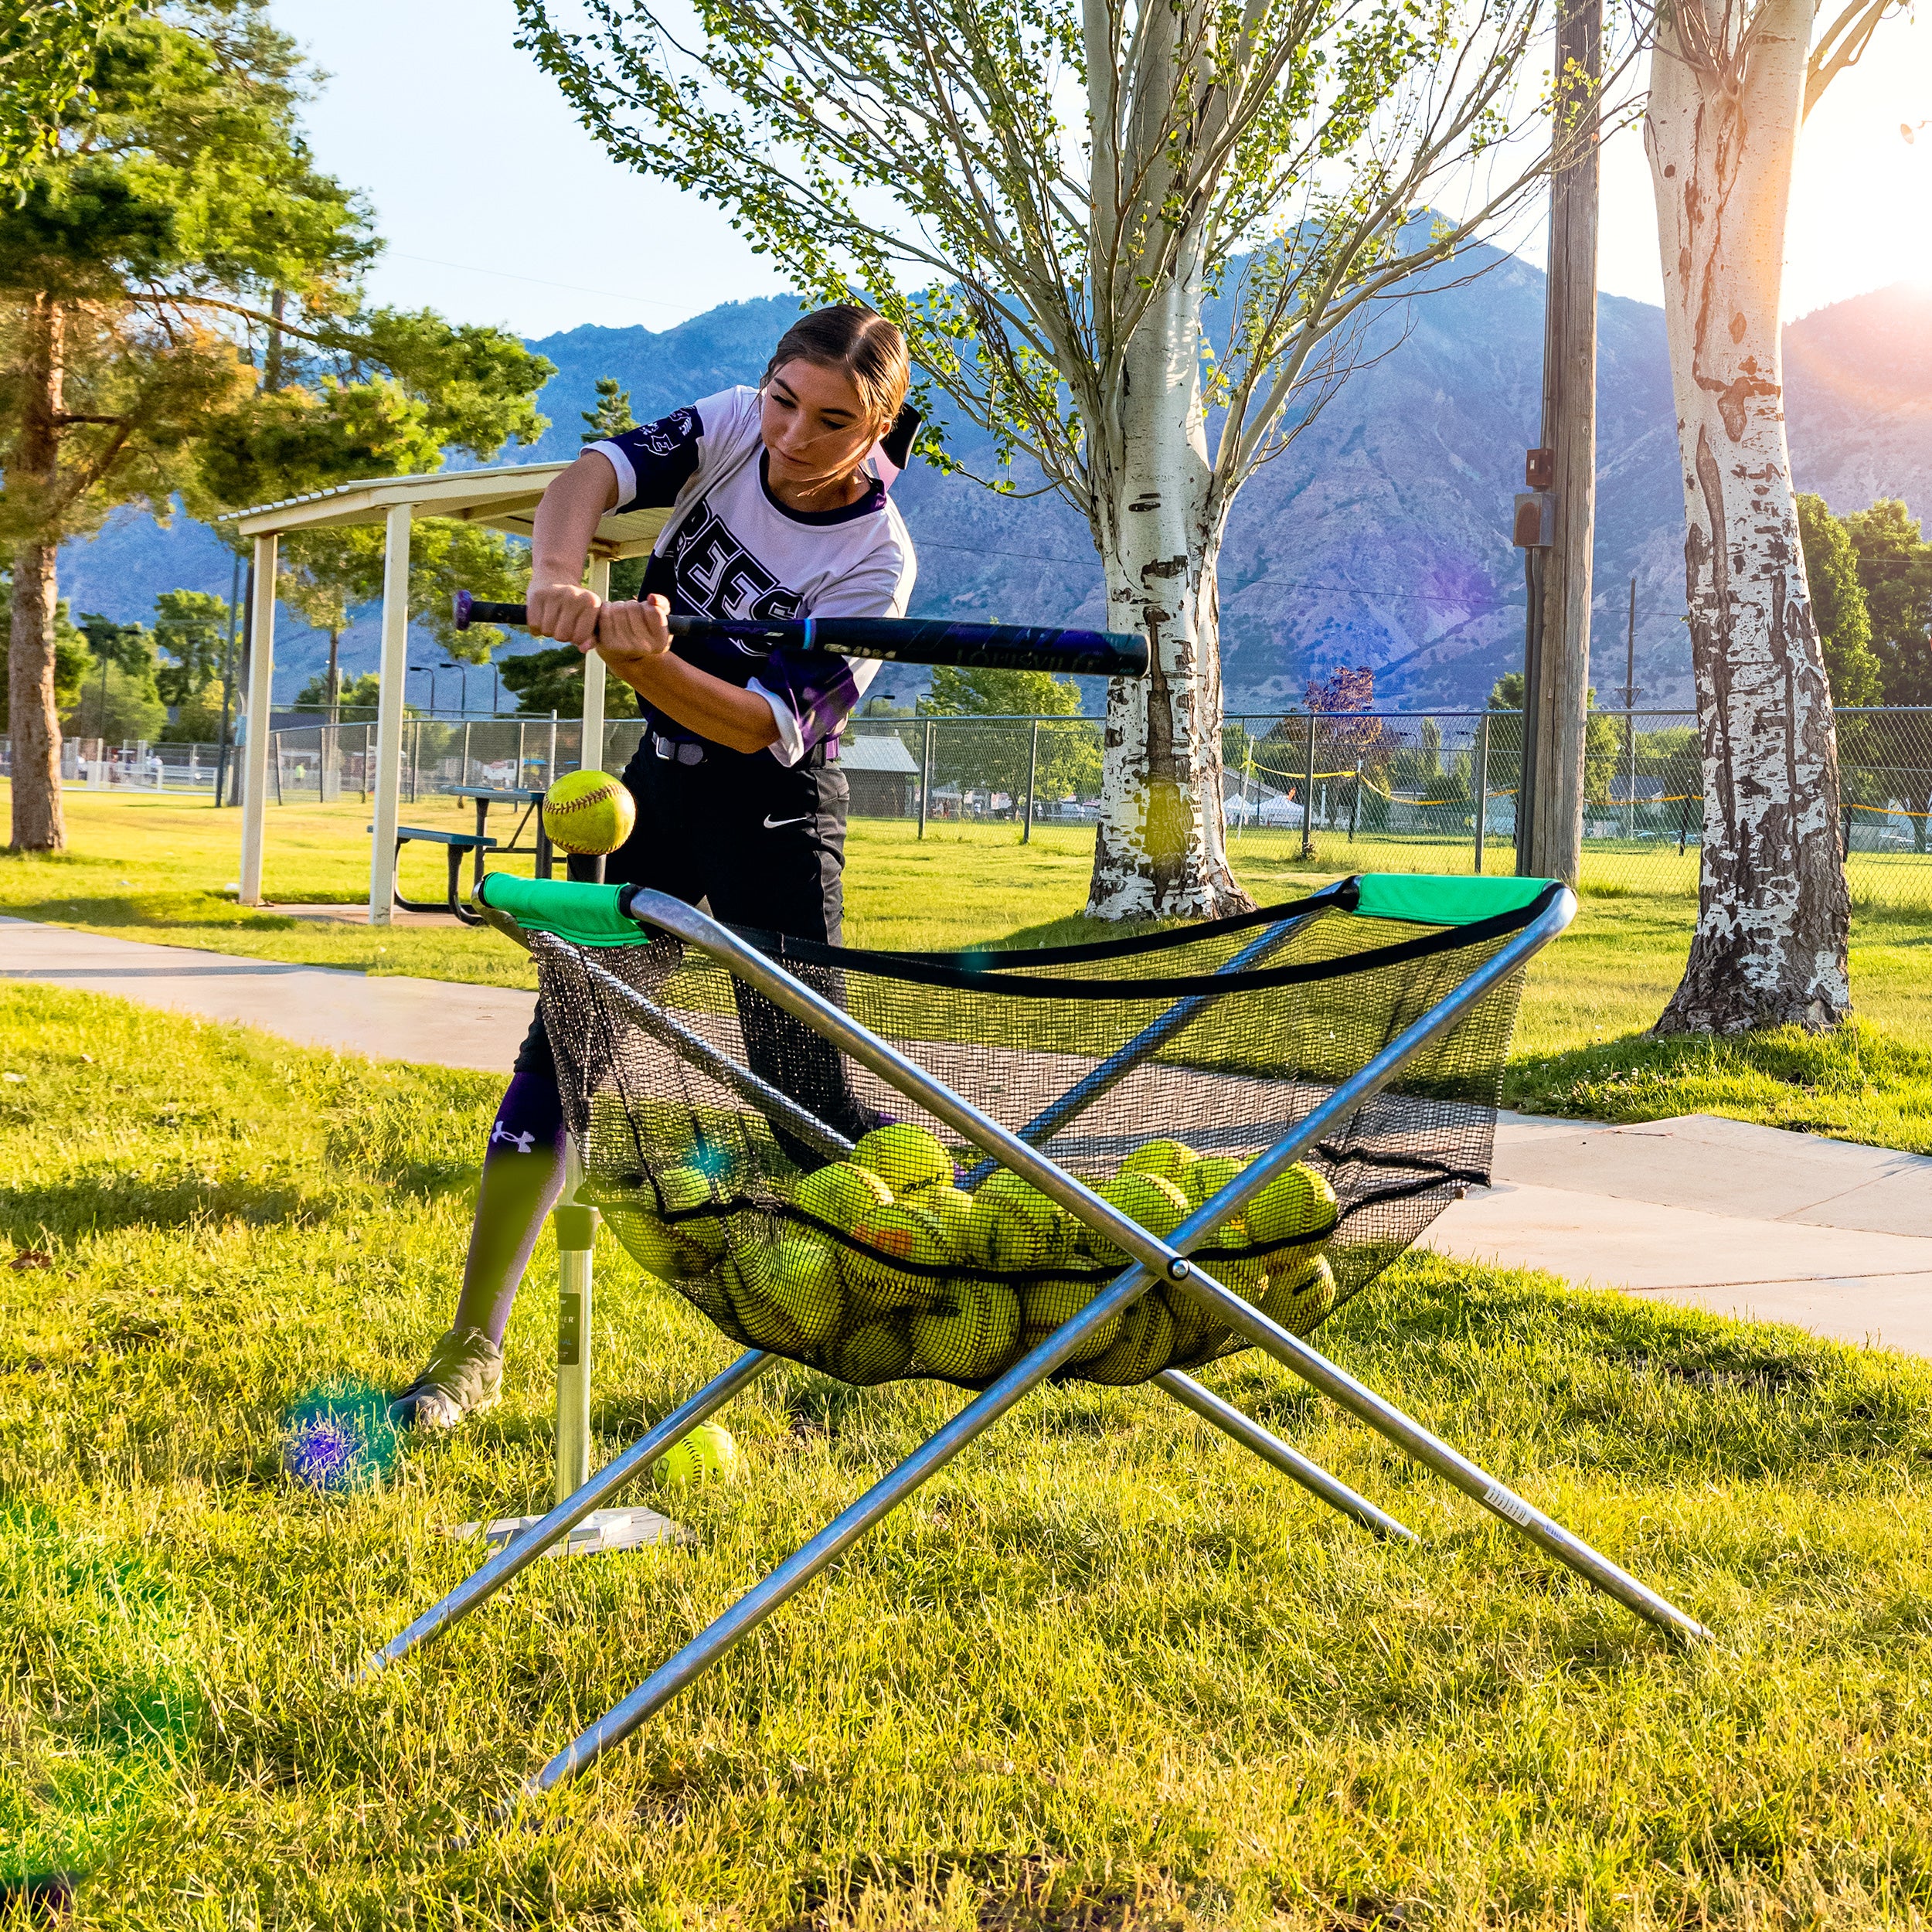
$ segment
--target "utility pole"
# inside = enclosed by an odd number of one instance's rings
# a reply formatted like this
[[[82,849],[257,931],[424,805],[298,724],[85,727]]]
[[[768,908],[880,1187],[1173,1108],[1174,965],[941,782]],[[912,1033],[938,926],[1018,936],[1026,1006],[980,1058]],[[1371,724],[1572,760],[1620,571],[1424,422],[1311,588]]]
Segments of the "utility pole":
[[[1596,345],[1601,0],[1562,0],[1557,22],[1541,441],[1526,464],[1529,494],[1517,498],[1515,541],[1526,549],[1527,588],[1524,733],[1518,845],[1519,875],[1560,877],[1575,884],[1581,854],[1584,740],[1587,727],[1594,498]]]

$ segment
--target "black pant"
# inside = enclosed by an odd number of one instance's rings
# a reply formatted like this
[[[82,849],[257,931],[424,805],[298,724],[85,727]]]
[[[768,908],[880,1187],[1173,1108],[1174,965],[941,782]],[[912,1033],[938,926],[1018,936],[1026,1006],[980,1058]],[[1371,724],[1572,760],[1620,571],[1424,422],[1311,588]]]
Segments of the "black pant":
[[[849,781],[815,753],[805,764],[784,767],[767,752],[741,755],[707,746],[705,761],[692,766],[655,756],[648,733],[623,776],[638,806],[634,833],[606,862],[607,883],[639,884],[696,906],[702,900],[719,921],[835,945],[842,943],[842,875]],[[849,1138],[855,1139],[877,1123],[850,1094],[838,1049],[734,978],[734,992],[750,1069]],[[539,1012],[517,1057],[516,1070],[555,1075],[555,1063]],[[780,1132],[779,1139],[793,1160],[815,1167],[825,1158]]]

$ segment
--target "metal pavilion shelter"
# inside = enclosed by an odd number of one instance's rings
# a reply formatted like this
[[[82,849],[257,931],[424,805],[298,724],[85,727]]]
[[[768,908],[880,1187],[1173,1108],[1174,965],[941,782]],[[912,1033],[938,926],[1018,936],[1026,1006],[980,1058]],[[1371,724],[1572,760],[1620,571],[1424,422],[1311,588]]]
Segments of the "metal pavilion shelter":
[[[261,903],[278,546],[285,532],[381,524],[385,530],[376,771],[374,788],[369,923],[383,927],[391,923],[391,878],[397,827],[410,611],[408,600],[412,524],[417,516],[453,519],[529,537],[543,490],[568,464],[553,462],[350,482],[328,490],[243,510],[230,519],[253,544],[253,594],[246,717],[240,903]],[[588,582],[594,590],[606,595],[611,562],[648,552],[669,513],[652,508],[604,518],[594,539]],[[605,666],[594,653],[585,660],[583,764],[600,764],[604,723]]]

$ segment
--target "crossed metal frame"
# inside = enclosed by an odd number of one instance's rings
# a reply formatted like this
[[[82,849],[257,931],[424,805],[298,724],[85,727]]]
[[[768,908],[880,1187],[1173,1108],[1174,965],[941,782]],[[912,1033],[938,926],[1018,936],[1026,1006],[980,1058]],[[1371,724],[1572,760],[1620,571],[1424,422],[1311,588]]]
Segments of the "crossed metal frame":
[[[1213,1315],[1597,1587],[1667,1632],[1689,1641],[1707,1638],[1706,1629],[1189,1260],[1217,1226],[1388,1085],[1418,1052],[1458,1023],[1570,923],[1577,902],[1566,888],[1535,919],[1310,1111],[1294,1129],[1192,1213],[1166,1241],[1148,1233],[1034,1146],[1131,1070],[1213,996],[1181,1001],[1018,1134],[1005,1128],[728,929],[665,894],[638,891],[628,902],[629,916],[696,946],[989,1156],[968,1180],[1006,1165],[1133,1258],[1126,1269],[917,1449],[525,1782],[517,1802],[547,1793],[630,1735],[1065,1362],[1092,1332],[1163,1281],[1192,1294]],[[755,1349],[743,1355],[368,1659],[364,1675],[374,1675],[469,1614],[769,1368],[778,1358]],[[1151,1379],[1181,1403],[1374,1534],[1414,1543],[1416,1534],[1189,1376],[1168,1369]],[[835,1156],[850,1145],[793,1101],[694,1035],[606,968],[586,962],[591,974],[639,1013],[647,1026],[758,1107]],[[1220,970],[1233,971],[1277,947],[1328,905],[1323,902],[1267,930]]]

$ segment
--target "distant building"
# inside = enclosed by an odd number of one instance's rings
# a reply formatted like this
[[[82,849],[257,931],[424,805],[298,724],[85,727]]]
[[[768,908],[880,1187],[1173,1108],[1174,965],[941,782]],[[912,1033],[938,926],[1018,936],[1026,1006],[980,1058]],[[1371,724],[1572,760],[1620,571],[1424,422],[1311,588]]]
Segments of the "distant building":
[[[841,740],[838,769],[847,776],[850,790],[849,811],[854,816],[904,818],[915,815],[918,766],[897,733],[848,735]]]

